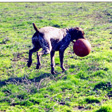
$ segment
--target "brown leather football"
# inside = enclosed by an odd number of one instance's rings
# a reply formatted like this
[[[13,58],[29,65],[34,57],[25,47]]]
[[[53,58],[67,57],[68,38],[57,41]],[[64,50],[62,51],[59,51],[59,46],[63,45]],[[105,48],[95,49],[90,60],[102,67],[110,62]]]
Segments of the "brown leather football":
[[[91,49],[91,45],[87,39],[78,39],[78,41],[77,39],[75,43],[74,41],[73,49],[74,53],[78,56],[82,57],[86,56],[90,53]]]

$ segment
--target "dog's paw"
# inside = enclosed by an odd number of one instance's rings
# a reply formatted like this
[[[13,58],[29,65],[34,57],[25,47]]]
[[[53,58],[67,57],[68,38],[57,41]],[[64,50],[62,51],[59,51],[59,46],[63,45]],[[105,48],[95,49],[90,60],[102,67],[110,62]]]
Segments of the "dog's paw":
[[[55,71],[51,71],[51,74],[56,74],[56,72]]]
[[[64,72],[68,69],[63,68],[62,71],[63,72]]]
[[[42,67],[37,65],[36,68],[36,69],[40,69]]]
[[[27,66],[30,67],[32,63],[32,61],[28,61]]]

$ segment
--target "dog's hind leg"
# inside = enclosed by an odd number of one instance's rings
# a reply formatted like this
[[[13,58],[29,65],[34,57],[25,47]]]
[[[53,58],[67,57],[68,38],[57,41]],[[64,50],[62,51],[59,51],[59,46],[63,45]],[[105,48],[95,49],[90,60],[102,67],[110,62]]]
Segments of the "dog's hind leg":
[[[38,54],[39,55],[46,55],[50,53],[52,49],[51,42],[48,40],[43,39],[39,42],[43,44],[41,44],[42,50],[43,51],[39,51]]]
[[[29,51],[29,59],[27,65],[29,68],[31,66],[32,62],[32,55],[34,51],[35,53],[38,49],[35,47],[30,50]]]

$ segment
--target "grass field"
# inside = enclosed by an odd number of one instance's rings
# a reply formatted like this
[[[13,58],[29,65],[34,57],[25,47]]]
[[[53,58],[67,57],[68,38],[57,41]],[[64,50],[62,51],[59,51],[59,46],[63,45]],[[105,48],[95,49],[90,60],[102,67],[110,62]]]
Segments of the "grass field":
[[[0,112],[112,112],[112,3],[106,2],[97,3],[93,2],[92,3],[86,2],[79,3],[73,2],[65,2],[59,3],[51,2],[47,3],[43,2],[44,3],[0,3]],[[59,56],[58,52],[56,52],[55,61],[56,65],[55,69],[57,73],[54,75],[50,74],[50,55],[42,57],[42,66],[40,70],[36,70],[36,53],[33,54],[33,62],[31,67],[29,69],[26,65],[28,60],[28,52],[32,47],[31,38],[34,33],[35,32],[33,28],[32,23],[36,24],[38,28],[46,26],[54,26],[60,28],[69,28],[77,26],[83,28],[85,32],[85,36],[91,44],[92,48],[91,53],[87,56],[82,58],[77,56],[73,52],[73,44],[71,43],[69,47],[65,51],[64,64],[67,70],[63,74],[60,67]]]

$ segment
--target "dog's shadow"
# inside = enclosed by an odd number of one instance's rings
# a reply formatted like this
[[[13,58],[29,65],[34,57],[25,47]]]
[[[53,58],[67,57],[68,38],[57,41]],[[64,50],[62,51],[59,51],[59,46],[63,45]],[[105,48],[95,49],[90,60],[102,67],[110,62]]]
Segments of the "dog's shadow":
[[[20,83],[18,84],[25,82],[26,81],[27,83],[27,81],[32,83],[37,82],[37,83],[41,81],[42,79],[49,78],[55,80],[55,79],[59,73],[57,73],[54,75],[53,75],[49,73],[44,73],[39,75],[38,73],[36,78],[35,76],[33,79],[29,79],[29,77],[27,76],[22,77],[18,77],[10,78],[7,80],[0,81],[0,87],[4,86],[11,83],[11,84]]]

